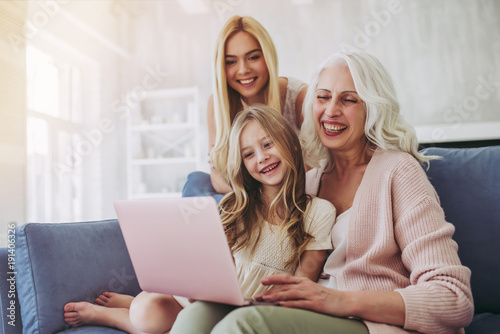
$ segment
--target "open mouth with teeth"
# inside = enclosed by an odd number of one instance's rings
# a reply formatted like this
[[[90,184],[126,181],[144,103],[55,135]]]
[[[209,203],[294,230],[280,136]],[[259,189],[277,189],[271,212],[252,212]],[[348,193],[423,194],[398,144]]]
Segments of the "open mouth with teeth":
[[[252,84],[257,78],[258,77],[254,77],[252,78],[240,80],[236,80],[241,84],[244,85],[244,86]]]
[[[272,171],[277,168],[280,164],[280,162],[279,162],[266,166],[262,171],[261,169],[260,173],[265,174],[266,174]]]
[[[348,128],[346,127],[348,126],[340,125],[336,125],[323,122],[323,128],[324,128],[326,132],[330,133],[335,134],[339,133]]]

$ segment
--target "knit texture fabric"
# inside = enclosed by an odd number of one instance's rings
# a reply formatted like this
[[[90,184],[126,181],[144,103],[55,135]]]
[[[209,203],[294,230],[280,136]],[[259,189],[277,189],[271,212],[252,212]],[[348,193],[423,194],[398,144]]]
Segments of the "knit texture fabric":
[[[287,269],[286,264],[293,256],[295,251],[291,240],[288,236],[287,231],[282,229],[278,226],[263,222],[259,240],[253,254],[251,252],[251,247],[246,247],[234,253],[236,269],[243,293],[245,298],[252,298],[256,295],[269,289],[271,287],[260,284],[263,277],[278,274],[294,274],[296,266]],[[332,249],[332,244],[330,236],[330,232],[335,220],[335,207],[328,201],[314,197],[308,204],[306,210],[304,218],[304,224],[307,232],[312,235],[314,239],[310,241],[306,247],[306,250],[328,250]]]
[[[370,333],[404,333],[413,331],[425,333],[464,333],[463,327],[469,324],[473,315],[473,301],[470,286],[470,270],[461,264],[457,252],[458,246],[452,238],[454,226],[446,221],[436,193],[419,163],[409,154],[392,150],[383,150],[378,148],[368,165],[361,183],[357,191],[352,205],[347,238],[346,265],[337,275],[338,290],[347,291],[398,291],[404,300],[406,316],[404,328],[365,321]],[[317,169],[308,172],[308,191],[317,194],[322,171]]]

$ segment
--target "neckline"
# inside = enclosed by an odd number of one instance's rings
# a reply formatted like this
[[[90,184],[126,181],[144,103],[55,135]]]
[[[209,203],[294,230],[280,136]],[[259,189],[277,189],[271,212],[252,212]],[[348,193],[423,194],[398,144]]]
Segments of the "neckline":
[[[363,187],[363,184],[367,181],[365,181],[367,173],[371,170],[371,166],[374,158],[379,155],[382,149],[380,147],[376,147],[371,158],[367,165],[364,173],[360,183],[357,189],[353,199],[353,202],[350,208],[346,210],[339,215],[338,214],[337,218],[346,212],[350,211],[356,204],[359,192],[359,189]],[[324,170],[327,164],[326,160],[325,163],[321,168],[321,173],[319,177],[318,187],[316,192],[316,196],[319,194],[321,187],[322,178],[324,173]]]

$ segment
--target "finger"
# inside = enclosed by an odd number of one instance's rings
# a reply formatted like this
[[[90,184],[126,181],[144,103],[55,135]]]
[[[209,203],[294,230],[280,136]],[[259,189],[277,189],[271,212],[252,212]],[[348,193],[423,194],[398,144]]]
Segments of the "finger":
[[[290,284],[277,284],[270,287],[270,289],[266,290],[266,291],[259,294],[254,297],[257,298],[262,299],[264,295],[265,296],[271,295],[276,293],[285,291],[290,290],[296,289],[297,285],[295,284]]]
[[[265,295],[269,295],[273,293],[281,291],[286,287],[289,285],[277,285],[277,286],[270,288],[270,289],[260,293],[255,296],[254,298],[258,300],[262,300]]]
[[[293,308],[297,308],[309,310],[313,310],[313,306],[310,301],[306,300],[284,300],[286,301],[281,301],[277,302],[278,305],[284,307]]]
[[[261,299],[268,301],[276,301],[299,300],[303,300],[308,298],[307,294],[302,290],[301,289],[297,289],[291,288],[287,286],[282,289],[277,289],[263,295]]]
[[[301,281],[299,277],[295,277],[288,274],[284,274],[280,275],[273,275],[265,277],[261,279],[261,283],[264,285],[271,285],[290,284],[295,284],[300,282]]]

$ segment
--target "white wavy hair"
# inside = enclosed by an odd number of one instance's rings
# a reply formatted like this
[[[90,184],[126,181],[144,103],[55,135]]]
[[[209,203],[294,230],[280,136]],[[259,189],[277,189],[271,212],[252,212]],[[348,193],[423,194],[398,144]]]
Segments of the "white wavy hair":
[[[439,157],[433,156],[426,156],[418,152],[418,142],[414,129],[401,117],[399,105],[392,80],[389,74],[377,58],[364,52],[358,51],[348,51],[334,54],[321,63],[311,81],[304,102],[303,112],[304,118],[300,137],[303,148],[305,162],[312,167],[319,167],[319,160],[328,159],[327,170],[333,167],[330,151],[323,145],[315,129],[315,120],[313,116],[313,104],[320,74],[326,69],[338,65],[347,66],[350,72],[358,95],[365,103],[366,111],[365,135],[369,143],[386,150],[393,149],[407,152],[417,159],[422,164],[427,163],[431,160]]]

